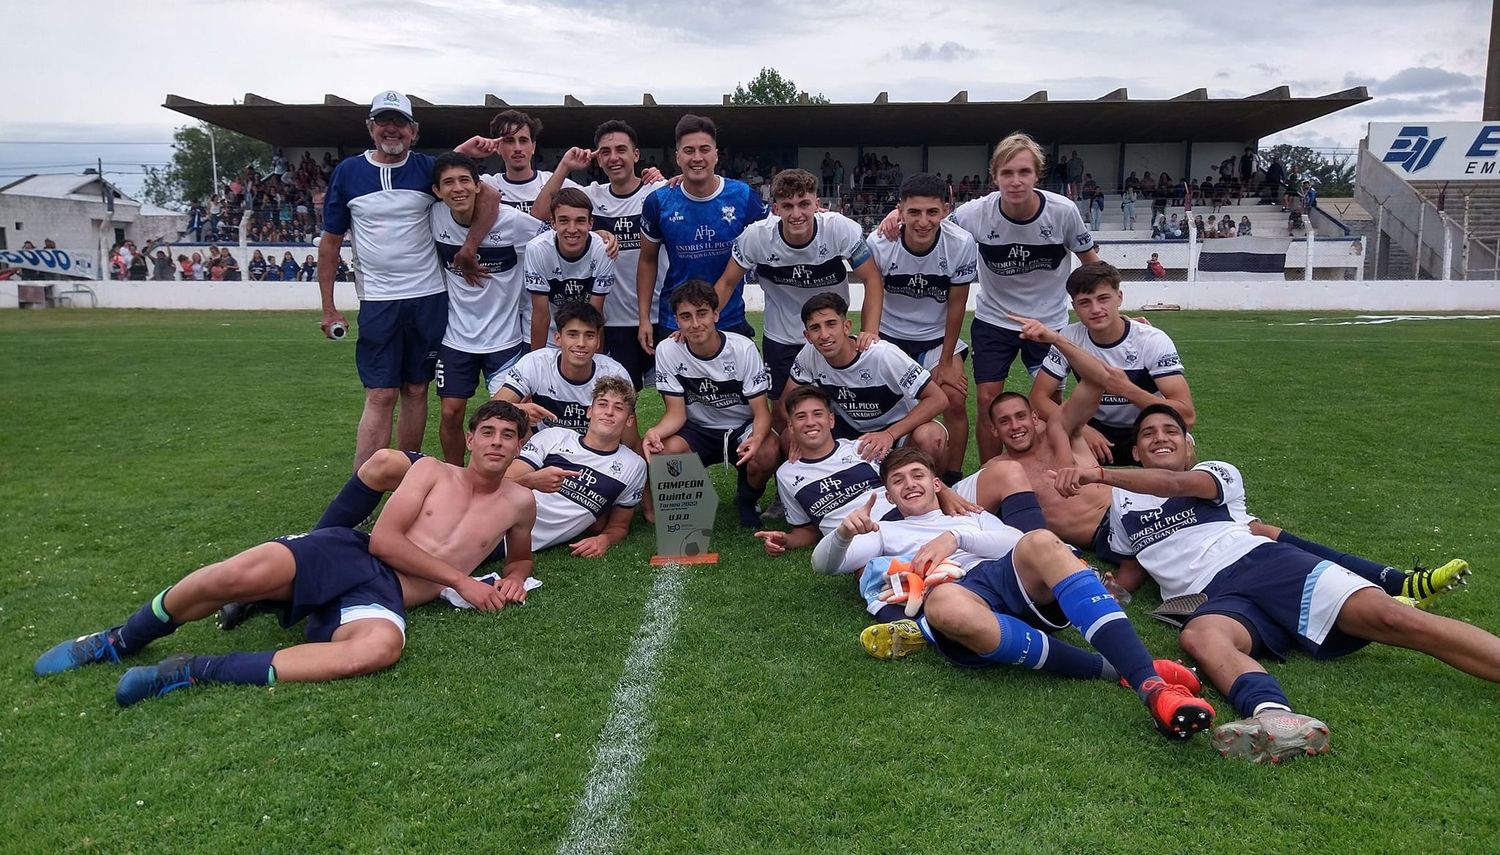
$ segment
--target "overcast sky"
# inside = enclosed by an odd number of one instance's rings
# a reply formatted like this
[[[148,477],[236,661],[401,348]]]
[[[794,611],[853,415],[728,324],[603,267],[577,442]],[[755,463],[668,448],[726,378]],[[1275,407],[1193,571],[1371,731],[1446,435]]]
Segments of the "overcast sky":
[[[325,92],[360,101],[390,86],[438,103],[481,103],[486,92],[516,104],[559,104],[566,93],[592,104],[638,104],[644,91],[663,104],[714,103],[765,66],[775,67],[802,87],[838,102],[869,102],[882,89],[895,101],[945,100],[964,88],[972,101],[1018,99],[1045,88],[1053,99],[1093,99],[1122,86],[1136,99],[1168,98],[1204,86],[1214,99],[1245,96],[1286,84],[1294,97],[1314,97],[1365,84],[1374,101],[1283,133],[1268,141],[1352,149],[1369,121],[1480,119],[1491,3],[1375,0],[1243,3],[1153,2],[1064,2],[1038,5],[1019,16],[1010,2],[797,0],[715,3],[668,0],[574,0],[563,3],[426,0],[281,1],[273,5],[239,0],[155,0],[150,4],[86,2],[18,4],[7,10],[7,66],[12,69],[11,119],[0,125],[0,184],[30,172],[75,172],[99,157],[125,188],[138,187],[140,164],[169,160],[171,132],[189,119],[160,106],[168,92],[208,103],[228,103],[250,92],[287,103],[320,102]]]

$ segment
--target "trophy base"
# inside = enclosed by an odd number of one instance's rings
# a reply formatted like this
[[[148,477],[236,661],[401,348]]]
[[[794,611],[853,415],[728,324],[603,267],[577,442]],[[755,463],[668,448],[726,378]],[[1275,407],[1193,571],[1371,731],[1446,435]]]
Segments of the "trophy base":
[[[663,566],[671,564],[689,565],[694,564],[717,564],[719,557],[716,552],[696,555],[686,556],[670,556],[656,555],[651,557],[650,562],[653,566]]]

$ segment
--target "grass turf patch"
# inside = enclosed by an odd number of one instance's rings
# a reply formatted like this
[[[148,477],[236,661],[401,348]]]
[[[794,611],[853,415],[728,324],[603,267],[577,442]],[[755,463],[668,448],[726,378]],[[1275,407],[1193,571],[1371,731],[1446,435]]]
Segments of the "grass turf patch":
[[[31,676],[33,658],[56,641],[110,625],[189,570],[313,522],[347,475],[361,396],[349,345],[323,341],[306,313],[78,312],[0,313],[0,354],[8,370],[0,413],[1,640],[9,653],[1,670],[0,757],[7,851],[552,850],[565,835],[651,582],[652,533],[642,524],[603,561],[544,552],[536,574],[546,582],[526,607],[488,616],[428,606],[411,614],[409,651],[390,671],[326,685],[197,689],[120,712],[111,698],[119,668],[99,666],[44,680]],[[1304,851],[1488,851],[1500,844],[1500,762],[1493,735],[1496,688],[1413,652],[1377,647],[1332,664],[1299,657],[1271,667],[1298,706],[1331,724],[1331,755],[1270,770],[1220,760],[1200,736],[1184,746],[1162,741],[1133,695],[1117,688],[1008,670],[961,671],[926,653],[892,664],[866,659],[855,639],[865,620],[850,579],[813,576],[803,553],[772,560],[733,521],[730,477],[714,466],[721,497],[715,567],[693,567],[653,708],[654,729],[621,846],[630,851],[1098,850],[1295,848]],[[1495,321],[1416,322],[1378,326],[1291,326],[1306,314],[1163,313],[1152,318],[1178,341],[1200,413],[1199,457],[1229,459],[1245,473],[1252,511],[1305,537],[1395,564],[1466,556],[1478,571],[1470,586],[1440,602],[1437,612],[1500,629],[1495,578],[1500,465],[1495,454],[1500,327]],[[137,658],[283,646],[301,638],[260,618],[231,634],[192,624]],[[1128,609],[1153,652],[1180,656],[1168,628],[1143,618],[1156,596],[1147,590]],[[642,396],[645,425],[661,412],[657,395]]]

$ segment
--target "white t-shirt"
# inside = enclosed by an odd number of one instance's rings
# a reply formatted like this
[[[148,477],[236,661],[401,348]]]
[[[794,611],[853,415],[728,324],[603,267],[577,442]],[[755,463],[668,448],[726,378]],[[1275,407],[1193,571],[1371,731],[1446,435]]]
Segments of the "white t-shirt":
[[[811,344],[804,345],[792,365],[791,376],[795,382],[805,385],[816,385],[829,394],[839,415],[851,426],[863,433],[882,430],[902,419],[913,409],[931,378],[930,373],[897,347],[887,342],[878,341],[862,352],[856,351],[855,359],[846,366],[835,367]]]
[[[640,456],[622,444],[612,452],[602,452],[589,447],[579,433],[560,427],[539,430],[523,447],[518,457],[535,469],[555,466],[579,473],[564,480],[557,492],[533,491],[536,501],[536,521],[532,531],[533,549],[540,550],[567,541],[579,535],[614,507],[634,507],[640,503],[646,476],[646,465]]]
[[[542,423],[547,427],[561,426],[582,435],[587,429],[587,408],[591,405],[595,380],[603,376],[617,376],[629,382],[631,378],[618,362],[602,353],[593,355],[593,371],[586,380],[576,383],[563,376],[561,369],[562,353],[556,349],[542,349],[527,353],[497,379],[501,381],[490,390],[493,396],[501,388],[509,388],[524,400],[529,399],[554,414],[558,418]]]
[[[887,239],[877,230],[871,233],[868,242],[883,276],[884,288],[881,328],[883,336],[932,345],[940,343],[945,333],[950,288],[972,284],[976,277],[977,246],[972,236],[951,221],[943,220],[932,246],[924,253],[918,254],[907,248],[902,237]]]
[[[483,284],[478,287],[468,284],[454,260],[468,236],[469,228],[458,224],[447,205],[440,201],[430,207],[430,223],[449,297],[447,326],[442,344],[467,353],[488,354],[512,347],[525,341],[525,331],[521,329],[519,307],[525,296],[520,250],[528,241],[546,228],[545,224],[517,211],[502,207],[495,225],[480,243],[477,252],[479,266],[485,274]]]
[[[635,191],[627,196],[616,195],[610,184],[595,182],[582,189],[594,205],[592,226],[595,231],[604,230],[612,232],[618,243],[618,252],[614,260],[615,286],[606,297],[604,311],[607,326],[638,327],[639,311],[636,278],[641,239],[640,226],[641,210],[646,198],[656,190],[666,185],[665,181],[642,183]],[[657,306],[669,261],[666,253],[659,253],[657,274],[651,306]]]
[[[1011,551],[1024,533],[1004,523],[988,512],[961,516],[947,516],[939,509],[914,517],[880,520],[877,531],[855,536],[836,563],[822,564],[829,552],[828,546],[835,535],[827,535],[815,551],[814,566],[826,572],[848,573],[861,570],[870,559],[883,556],[910,555],[935,538],[945,533],[954,533],[959,549],[948,559],[968,571],[983,561],[1003,557]]]
[[[381,301],[412,298],[442,293],[445,287],[430,227],[432,157],[418,152],[410,152],[397,164],[375,163],[369,150],[362,156],[343,159],[333,172],[324,200],[324,228],[332,234],[349,233],[353,250],[356,291],[361,300]]]
[[[963,203],[950,218],[974,237],[978,244],[980,289],[976,303],[975,318],[1013,331],[1021,328],[1007,313],[1035,319],[1056,330],[1067,322],[1069,304],[1064,284],[1071,270],[1070,253],[1082,253],[1094,248],[1094,241],[1074,203],[1063,196],[1043,190],[1034,190],[1041,202],[1038,212],[1026,222],[1012,220],[1002,212],[1000,191]]]
[[[505,173],[489,174],[482,175],[481,179],[500,192],[502,204],[516,209],[529,215],[534,202],[541,190],[552,176],[554,172],[543,170],[534,170],[533,178],[524,182],[515,182],[508,178]],[[578,184],[570,179],[564,179],[562,186],[582,189]]]
[[[804,246],[791,246],[782,235],[780,218],[774,217],[749,225],[734,242],[731,255],[735,262],[753,274],[760,284],[765,300],[765,339],[793,346],[804,341],[801,311],[805,302],[818,293],[833,291],[848,300],[848,272],[871,255],[858,223],[836,212],[819,212],[815,214],[813,237]]]
[[[824,535],[834,530],[848,514],[861,505],[870,491],[883,488],[876,465],[861,458],[854,440],[836,440],[833,450],[821,458],[804,458],[783,463],[776,471],[778,494],[784,503],[787,523],[793,526],[815,524]],[[879,519],[878,501],[877,508],[872,510],[872,516]]]
[[[732,332],[721,332],[723,339],[717,351],[707,357],[701,358],[693,354],[685,342],[668,338],[657,345],[657,390],[664,396],[677,396],[685,399],[687,418],[694,424],[710,430],[729,430],[738,428],[752,420],[753,412],[749,402],[768,393],[770,386],[769,374],[751,339]]]
[[[587,302],[594,296],[607,296],[613,289],[615,282],[614,264],[607,254],[602,240],[591,232],[587,236],[587,248],[576,258],[566,258],[557,247],[557,234],[548,231],[537,235],[528,243],[524,254],[525,286],[528,293],[545,295],[554,316],[558,308],[568,303]],[[548,342],[557,331],[555,322],[549,319]]]
[[[1096,344],[1090,337],[1086,326],[1080,322],[1069,324],[1060,332],[1063,336],[1106,365],[1120,369],[1141,389],[1159,396],[1156,378],[1183,374],[1183,367],[1175,345],[1166,333],[1157,328],[1126,319],[1126,333],[1117,341],[1103,345]],[[1106,426],[1132,428],[1141,410],[1122,396],[1106,392],[1102,395],[1096,418]],[[1049,350],[1041,369],[1063,384],[1070,369],[1069,361],[1055,345]]]
[[[1237,468],[1225,462],[1206,461],[1193,466],[1193,471],[1206,471],[1217,482],[1220,495],[1217,500],[1192,497],[1165,498],[1113,488],[1109,513],[1109,548],[1121,555],[1134,556],[1159,585],[1163,599],[1202,591],[1219,572],[1259,546],[1273,541],[1250,533],[1249,524],[1254,518],[1247,511],[1243,478]]]

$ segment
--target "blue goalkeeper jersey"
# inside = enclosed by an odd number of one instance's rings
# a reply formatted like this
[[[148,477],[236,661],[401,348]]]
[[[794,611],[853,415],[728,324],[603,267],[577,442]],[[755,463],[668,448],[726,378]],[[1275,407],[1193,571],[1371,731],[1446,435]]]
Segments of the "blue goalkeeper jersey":
[[[690,196],[681,186],[658,189],[645,201],[641,216],[641,233],[644,238],[660,245],[667,252],[669,263],[657,308],[657,322],[671,329],[677,328],[670,306],[670,297],[677,286],[692,279],[701,279],[713,286],[724,272],[734,243],[747,226],[766,217],[767,209],[754,189],[744,182],[722,178],[719,190],[707,199]],[[720,307],[719,328],[726,329],[735,327],[746,321],[742,281],[735,289],[727,305]]]

